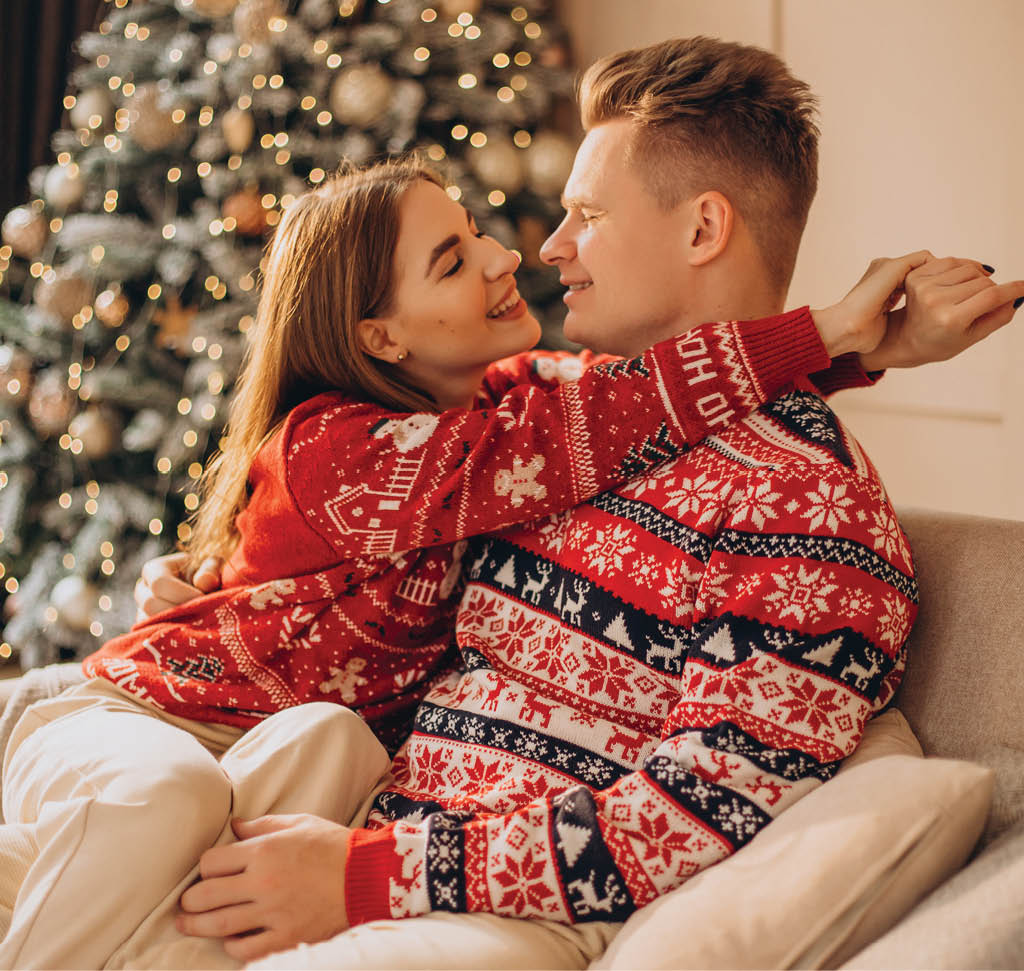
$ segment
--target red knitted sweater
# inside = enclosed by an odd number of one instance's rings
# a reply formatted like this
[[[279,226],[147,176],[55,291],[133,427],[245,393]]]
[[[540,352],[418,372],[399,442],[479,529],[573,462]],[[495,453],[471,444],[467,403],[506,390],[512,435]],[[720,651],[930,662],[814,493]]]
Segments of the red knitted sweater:
[[[792,378],[830,366],[807,309],[759,321],[709,324],[657,345],[633,361],[532,352],[497,363],[488,373],[476,408],[435,414],[397,414],[375,404],[328,392],[296,407],[256,457],[250,474],[251,500],[236,522],[241,540],[226,566],[223,589],[158,615],[112,641],[84,661],[85,674],[109,679],[147,703],[182,716],[246,727],[284,707],[315,700],[335,701],[358,709],[388,745],[406,736],[410,718],[431,679],[449,667],[464,539],[571,508],[633,477],[655,460],[668,459],[772,399]],[[825,389],[867,383],[860,368],[840,360],[818,380]]]

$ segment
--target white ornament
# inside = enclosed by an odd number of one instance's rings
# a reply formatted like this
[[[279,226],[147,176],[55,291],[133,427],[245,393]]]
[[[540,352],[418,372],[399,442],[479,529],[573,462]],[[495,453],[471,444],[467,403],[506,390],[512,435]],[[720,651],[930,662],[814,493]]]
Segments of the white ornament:
[[[237,154],[241,154],[245,152],[252,142],[255,132],[255,123],[251,112],[235,107],[227,111],[222,118],[222,129],[225,140],[231,152]]]
[[[88,630],[92,622],[98,596],[98,590],[78,575],[71,575],[63,578],[54,585],[50,595],[50,604],[56,611],[61,622],[75,630]]]
[[[91,407],[75,416],[68,425],[68,432],[73,438],[81,441],[83,453],[90,459],[100,460],[112,453],[119,443],[120,437],[120,429],[117,417],[109,410],[97,407]]]
[[[48,222],[43,213],[36,210],[30,205],[15,207],[4,218],[0,232],[0,238],[11,247],[15,255],[28,259],[35,257],[41,252],[49,235]]]
[[[540,196],[552,196],[561,192],[571,170],[575,157],[575,149],[571,140],[563,134],[553,131],[544,131],[538,133],[525,151],[527,178],[532,189]]]
[[[392,90],[392,81],[389,75],[375,65],[356,65],[341,72],[332,85],[330,93],[330,104],[335,117],[341,124],[359,127],[366,127],[377,121],[388,107]]]
[[[72,126],[76,129],[102,130],[110,126],[113,113],[113,104],[107,89],[98,87],[94,87],[82,91],[76,98],[75,105],[69,110],[69,116]]]
[[[77,204],[83,196],[85,189],[85,184],[79,168],[74,162],[66,165],[54,165],[46,174],[43,184],[43,195],[53,208],[59,211],[68,210]]]
[[[485,188],[498,188],[509,194],[517,192],[522,186],[524,181],[523,152],[514,145],[510,139],[492,136],[482,148],[472,150],[469,156],[470,164]]]

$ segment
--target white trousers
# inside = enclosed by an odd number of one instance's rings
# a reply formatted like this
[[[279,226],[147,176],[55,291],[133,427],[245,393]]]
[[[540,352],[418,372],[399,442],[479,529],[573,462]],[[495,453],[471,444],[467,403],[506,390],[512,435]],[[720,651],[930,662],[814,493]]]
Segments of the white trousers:
[[[349,710],[333,704],[309,704],[279,712],[241,736],[236,729],[173,718],[139,705],[100,678],[30,707],[14,731],[5,759],[3,805],[7,825],[0,826],[0,920],[8,907],[11,927],[0,948],[0,968],[238,969],[218,940],[182,936],[173,925],[180,895],[198,876],[198,858],[207,847],[234,841],[229,818],[307,811],[346,825],[362,825],[373,797],[386,780],[387,755],[362,720]],[[322,942],[290,949],[250,965],[257,968],[476,969],[582,969],[603,952],[620,925],[598,922],[570,926],[543,920],[518,920],[491,915],[435,913],[419,918],[367,923]]]
[[[169,717],[134,701],[101,678],[29,707],[14,730],[4,758],[3,809],[7,824],[0,828],[0,890],[17,885],[16,898],[0,902],[0,917],[9,910],[10,927],[0,947],[0,967],[9,968],[237,968],[218,941],[183,937],[173,928],[179,895],[198,877],[198,856],[215,844],[234,841],[230,818],[305,811],[349,825],[360,823],[389,766],[388,755],[362,720],[350,710],[328,703],[307,704],[277,713],[242,735],[237,729]]]
[[[519,969],[584,969],[603,953],[622,924],[597,922],[566,925],[546,920],[522,920],[481,913],[461,914],[437,912],[421,917],[370,922],[344,932],[327,941],[286,950],[247,965],[251,969],[334,969],[365,969],[369,971],[430,971],[437,968],[446,971],[502,971]]]

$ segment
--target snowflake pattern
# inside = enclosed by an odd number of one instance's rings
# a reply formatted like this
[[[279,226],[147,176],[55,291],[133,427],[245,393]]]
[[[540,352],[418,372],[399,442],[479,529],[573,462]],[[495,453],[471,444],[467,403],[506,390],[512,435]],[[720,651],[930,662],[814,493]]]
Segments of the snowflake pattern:
[[[722,515],[722,503],[723,493],[728,491],[728,484],[724,485],[719,481],[710,479],[703,472],[692,479],[684,477],[679,480],[678,487],[669,493],[663,505],[667,509],[673,510],[681,518],[693,518],[697,526],[713,521]]]
[[[754,489],[743,492],[735,501],[734,510],[731,521],[735,525],[740,525],[748,521],[756,530],[763,530],[769,520],[777,519],[779,515],[774,506],[782,497],[781,493],[774,490],[772,481],[761,480]]]
[[[599,528],[594,532],[592,543],[583,549],[587,557],[586,562],[603,576],[606,572],[610,575],[621,572],[623,568],[623,558],[634,552],[636,547],[631,543],[631,531],[624,525],[617,525],[613,528]]]
[[[814,532],[824,527],[836,535],[841,524],[850,523],[849,509],[856,503],[853,497],[846,495],[847,486],[844,482],[831,485],[823,478],[819,480],[817,490],[805,492],[805,496],[809,501],[809,505],[802,517],[809,520],[809,529]]]
[[[909,627],[909,610],[905,601],[893,594],[886,594],[883,601],[884,605],[884,612],[878,622],[879,638],[893,649],[898,648],[906,638]]]
[[[806,621],[817,622],[829,609],[829,595],[838,589],[835,574],[822,568],[813,570],[800,565],[795,569],[788,566],[771,575],[778,589],[764,597],[764,601],[771,606],[780,620],[790,615],[798,624]]]

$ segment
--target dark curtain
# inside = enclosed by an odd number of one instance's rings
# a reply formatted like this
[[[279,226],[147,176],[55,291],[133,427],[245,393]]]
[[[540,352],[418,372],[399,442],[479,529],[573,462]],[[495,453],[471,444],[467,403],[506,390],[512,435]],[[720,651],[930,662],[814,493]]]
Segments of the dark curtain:
[[[107,6],[102,0],[0,0],[0,218],[11,208],[28,200],[27,176],[31,168],[54,161],[50,146],[50,135],[62,124],[68,72],[77,62],[71,46],[79,35],[97,26],[100,8]]]

